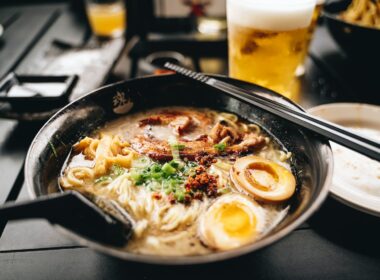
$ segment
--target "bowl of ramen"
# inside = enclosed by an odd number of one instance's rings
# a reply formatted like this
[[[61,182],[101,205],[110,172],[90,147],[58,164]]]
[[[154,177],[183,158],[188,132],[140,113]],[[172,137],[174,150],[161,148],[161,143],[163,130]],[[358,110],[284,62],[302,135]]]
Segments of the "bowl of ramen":
[[[127,212],[133,225],[131,238],[124,247],[113,247],[100,243],[58,226],[56,228],[79,243],[109,255],[131,261],[164,264],[191,264],[218,261],[249,253],[271,244],[285,236],[302,223],[319,207],[327,195],[332,172],[332,154],[328,141],[259,109],[207,87],[176,75],[162,75],[131,80],[103,87],[75,101],[62,109],[48,121],[36,136],[28,152],[25,167],[26,182],[33,197],[56,192],[71,190],[111,199]],[[280,95],[255,85],[223,77],[219,78],[297,109],[301,109]]]
[[[346,54],[355,58],[365,59],[365,62],[379,61],[378,51],[380,48],[380,1],[376,0],[343,0],[341,1],[333,1],[324,5],[323,14],[328,28],[333,37],[340,47],[344,50]]]

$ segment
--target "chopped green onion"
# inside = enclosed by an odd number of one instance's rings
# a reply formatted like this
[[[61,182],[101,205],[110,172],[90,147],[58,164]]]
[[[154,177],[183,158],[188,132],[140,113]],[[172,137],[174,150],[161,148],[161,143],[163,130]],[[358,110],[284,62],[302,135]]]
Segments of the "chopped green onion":
[[[144,183],[143,177],[142,174],[135,171],[130,173],[132,174],[130,175],[132,180],[134,181],[136,185],[140,185]]]
[[[152,172],[150,175],[151,178],[159,180],[160,179],[163,177],[163,172]]]
[[[168,140],[169,144],[170,144],[173,160],[177,161],[181,161],[180,155],[179,150],[180,152],[180,145],[182,144],[178,144],[177,140],[174,136],[170,136]]]
[[[171,147],[172,149],[183,150],[186,146],[183,144],[175,144],[171,145]]]
[[[113,166],[112,164],[111,171],[111,176],[115,176],[117,177],[121,175],[125,172],[124,168],[121,167],[121,166],[114,164]]]
[[[51,149],[55,157],[58,158],[58,155],[56,150],[52,142],[50,141],[48,142]]]
[[[99,183],[109,181],[121,175],[125,172],[125,169],[120,166],[115,164],[116,165],[112,165],[111,170],[109,174],[110,175],[105,175],[98,178],[94,181],[96,184]]]
[[[180,165],[180,163],[174,160],[170,161],[169,163],[173,168],[178,169]]]
[[[148,166],[133,167],[130,171],[130,178],[134,181],[135,185],[141,185],[152,191],[163,191],[167,195],[172,194],[177,202],[185,202],[186,191],[184,187],[184,183],[189,175],[195,172],[195,168],[199,165],[194,162],[184,162],[175,159],[173,160],[162,164],[157,162],[153,162]]]
[[[172,174],[176,173],[176,168],[174,167],[169,163],[165,163],[162,168],[162,170],[165,174],[169,175],[173,175]]]
[[[224,188],[218,189],[218,193],[221,194],[225,194],[230,192],[230,188],[226,187]]]
[[[151,171],[156,173],[161,171],[161,166],[157,163],[153,164],[150,168],[150,172]]]
[[[113,179],[109,176],[102,176],[97,179],[95,181],[96,184],[107,181]]]
[[[185,197],[185,195],[184,191],[178,191],[174,193],[174,198],[179,202],[183,202]]]
[[[196,167],[199,165],[195,162],[188,162],[188,164],[187,165],[191,168]]]
[[[214,147],[218,152],[222,152],[226,150],[225,149],[227,145],[224,143],[217,143],[219,144],[215,144]]]

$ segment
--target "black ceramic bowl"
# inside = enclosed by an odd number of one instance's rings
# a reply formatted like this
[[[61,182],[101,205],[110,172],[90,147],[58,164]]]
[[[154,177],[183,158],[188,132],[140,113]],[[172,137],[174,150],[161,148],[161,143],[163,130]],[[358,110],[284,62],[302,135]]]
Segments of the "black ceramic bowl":
[[[168,264],[190,264],[211,262],[230,258],[251,252],[275,242],[288,234],[306,220],[321,204],[327,195],[332,173],[332,155],[328,141],[261,110],[230,97],[206,86],[199,84],[176,75],[166,75],[162,76],[141,78],[118,83],[101,88],[69,104],[50,119],[39,132],[32,143],[27,156],[25,168],[26,182],[32,196],[36,197],[46,194],[59,191],[57,180],[64,162],[70,151],[72,145],[82,137],[106,122],[126,114],[148,108],[160,106],[178,105],[206,107],[232,112],[260,125],[285,146],[294,156],[293,164],[297,174],[299,185],[299,190],[292,201],[290,213],[281,223],[266,236],[257,242],[234,250],[201,256],[175,257],[168,257],[131,254],[119,248],[107,246],[85,238],[67,230],[57,226],[62,231],[81,244],[95,249],[101,252],[127,260],[151,263]],[[219,78],[250,90],[255,93],[263,95],[298,109],[298,107],[289,101],[270,91],[254,85],[223,77]]]
[[[350,58],[363,60],[361,61],[365,63],[380,62],[380,57],[379,53],[380,47],[380,29],[372,28],[359,25],[345,21],[339,18],[339,14],[347,8],[351,2],[351,0],[339,0],[330,2],[324,5],[323,11],[322,13],[325,19],[326,24],[332,36],[341,48]]]

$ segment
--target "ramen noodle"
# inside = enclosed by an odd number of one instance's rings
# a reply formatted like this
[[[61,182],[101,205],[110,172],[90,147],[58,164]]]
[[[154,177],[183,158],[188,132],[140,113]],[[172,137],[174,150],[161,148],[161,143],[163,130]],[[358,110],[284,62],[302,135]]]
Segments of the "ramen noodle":
[[[380,28],[380,0],[353,0],[346,10],[339,15],[345,21],[360,25],[369,27]]]
[[[141,254],[176,255],[197,255],[232,249],[249,244],[258,240],[277,225],[285,216],[289,207],[289,199],[294,195],[296,183],[290,168],[291,153],[285,150],[257,125],[243,120],[233,114],[206,109],[199,109],[183,107],[168,107],[135,113],[109,123],[92,135],[83,138],[73,146],[72,154],[60,177],[60,184],[63,189],[89,193],[115,201],[127,211],[133,220],[133,236],[126,247],[128,251]]]

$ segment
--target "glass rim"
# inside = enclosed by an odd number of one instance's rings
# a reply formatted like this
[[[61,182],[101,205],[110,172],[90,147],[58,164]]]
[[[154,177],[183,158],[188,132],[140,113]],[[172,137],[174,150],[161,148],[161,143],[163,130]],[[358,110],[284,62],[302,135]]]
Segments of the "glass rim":
[[[124,5],[124,1],[122,0],[85,0],[83,1],[87,4],[96,4],[101,5],[110,4],[114,4],[119,3]]]
[[[263,7],[269,7],[274,4],[278,7],[279,5],[281,8],[286,7],[307,6],[314,4],[315,5],[318,3],[323,3],[326,1],[324,0],[274,0],[227,0],[228,2],[237,4],[241,4],[246,5],[252,7],[258,7],[256,6]]]

